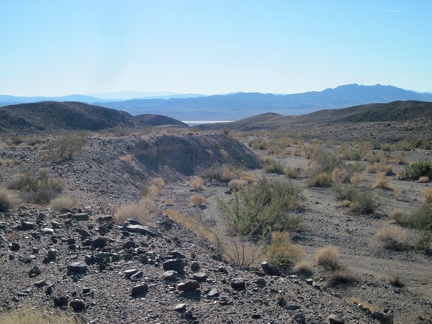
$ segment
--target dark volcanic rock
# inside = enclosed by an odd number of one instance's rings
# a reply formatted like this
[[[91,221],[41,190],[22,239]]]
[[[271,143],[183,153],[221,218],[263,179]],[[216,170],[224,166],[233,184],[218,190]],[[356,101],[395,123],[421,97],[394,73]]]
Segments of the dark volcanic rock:
[[[87,271],[87,265],[83,262],[73,262],[67,266],[68,273],[70,274],[74,273],[81,274],[85,274]]]
[[[281,275],[281,273],[276,266],[270,263],[266,262],[262,262],[261,265],[261,267],[264,273],[270,275],[277,276]]]
[[[136,298],[137,297],[145,297],[148,291],[148,286],[146,283],[142,283],[137,285],[132,288],[132,292],[131,293],[132,297]]]
[[[188,280],[188,281],[177,284],[177,289],[180,291],[193,291],[199,289],[200,285],[199,284],[196,280]]]
[[[182,259],[171,259],[164,262],[163,263],[163,268],[165,271],[169,270],[173,270],[181,274],[184,273],[184,263]]]

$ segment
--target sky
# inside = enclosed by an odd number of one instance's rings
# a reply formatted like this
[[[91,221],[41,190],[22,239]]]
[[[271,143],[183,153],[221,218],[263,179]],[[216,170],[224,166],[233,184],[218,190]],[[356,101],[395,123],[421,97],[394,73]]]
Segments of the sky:
[[[432,0],[220,0],[7,0],[0,0],[0,94],[20,96],[60,96],[72,94],[93,94],[126,91],[219,94],[238,92],[254,92],[287,94],[322,90],[352,83],[367,85],[383,84],[421,92],[432,92]]]

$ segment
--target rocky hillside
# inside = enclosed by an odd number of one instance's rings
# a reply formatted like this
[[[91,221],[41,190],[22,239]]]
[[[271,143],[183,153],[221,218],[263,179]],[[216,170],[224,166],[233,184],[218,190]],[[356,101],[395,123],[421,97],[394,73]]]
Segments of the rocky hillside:
[[[263,114],[230,123],[208,124],[196,126],[204,130],[229,129],[244,131],[257,131],[262,130],[287,132],[288,135],[295,137],[328,139],[365,140],[378,138],[389,141],[405,140],[415,138],[421,138],[425,140],[432,140],[432,103],[417,101],[397,101],[387,104],[370,104],[341,109],[324,110],[300,116],[284,116],[272,113]]]
[[[148,115],[142,115],[135,118],[125,112],[79,102],[40,102],[36,103],[13,105],[0,108],[0,134],[26,134],[48,132],[54,133],[75,130],[80,130],[97,131],[118,128],[136,128],[150,126],[175,125],[183,127],[187,127],[187,125],[174,119],[162,116]]]

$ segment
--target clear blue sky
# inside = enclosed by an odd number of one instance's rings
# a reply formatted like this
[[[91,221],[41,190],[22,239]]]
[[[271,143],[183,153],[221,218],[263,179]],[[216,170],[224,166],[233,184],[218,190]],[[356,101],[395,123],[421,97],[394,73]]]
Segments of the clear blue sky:
[[[78,93],[85,94],[124,91],[195,93],[210,94],[235,92],[294,93],[324,89],[350,83],[391,85],[415,91],[432,91],[432,1],[428,0],[227,0],[19,0],[0,0],[0,93],[21,96],[57,96]]]

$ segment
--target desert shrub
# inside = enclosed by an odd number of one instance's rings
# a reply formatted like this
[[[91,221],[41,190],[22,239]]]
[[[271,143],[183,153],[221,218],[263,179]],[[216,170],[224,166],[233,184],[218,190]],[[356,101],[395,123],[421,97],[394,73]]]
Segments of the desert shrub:
[[[301,189],[295,185],[277,180],[272,181],[262,177],[260,180],[249,186],[243,188],[234,194],[234,200],[232,204],[228,204],[220,200],[218,202],[220,209],[226,217],[234,235],[249,236],[266,234],[263,232],[281,230],[294,230],[298,228],[301,219],[293,213],[300,208],[304,199]]]
[[[361,182],[364,180],[364,176],[358,173],[354,173],[350,180],[351,184],[354,184],[352,185],[356,186]]]
[[[10,182],[8,186],[9,189],[13,189],[20,190],[22,198],[26,201],[35,203],[40,204],[48,203],[55,197],[62,192],[65,186],[64,181],[60,178],[49,178],[46,172],[42,169],[39,174],[39,177],[34,177],[27,173],[20,173],[16,174],[12,177]]]
[[[53,161],[58,162],[72,159],[74,155],[80,152],[87,142],[87,135],[84,133],[78,133],[76,134],[70,134],[59,137],[61,138],[55,139],[50,141],[47,146],[48,152],[47,159]]]
[[[405,154],[406,153],[397,153],[392,155],[392,163],[400,165],[407,165],[409,162]]]
[[[156,216],[156,206],[155,202],[151,202],[147,200],[147,203],[142,201],[138,203],[125,205],[121,206],[116,210],[114,219],[116,224],[121,224],[125,222],[129,218],[133,219],[141,223],[148,223],[154,220]]]
[[[363,151],[356,149],[352,147],[342,147],[342,148],[339,154],[339,158],[344,160],[353,161],[360,161],[363,155]]]
[[[14,208],[19,204],[19,200],[11,194],[8,190],[1,188],[0,191],[0,212],[6,212]]]
[[[289,232],[271,232],[271,240],[270,244],[266,248],[266,255],[269,261],[275,265],[279,267],[286,268],[290,268],[297,262],[304,258],[306,254],[304,248],[298,245],[292,244],[291,236]]]
[[[360,214],[372,214],[375,212],[379,205],[377,196],[370,190],[362,190],[364,191],[360,191],[353,197],[352,202],[350,205],[350,209],[355,213]]]
[[[388,227],[383,227],[377,231],[375,235],[379,241],[383,244],[384,248],[391,250],[399,251],[407,249],[409,245],[409,234],[407,229],[402,228],[398,226],[386,226]]]
[[[417,209],[408,217],[407,221],[409,225],[419,230],[432,231],[432,204],[424,203],[421,207]]]
[[[252,140],[247,144],[255,150],[266,150],[269,145],[269,142],[266,140],[259,138],[257,138]]]
[[[403,180],[405,179],[418,180],[421,176],[426,176],[430,178],[432,177],[432,162],[428,160],[420,160],[422,161],[415,162],[405,167],[405,170],[399,174],[399,179]]]
[[[310,178],[308,179],[307,184],[308,186],[313,187],[330,187],[332,184],[332,179],[331,175],[325,172],[321,172],[314,175]]]
[[[331,179],[333,183],[348,183],[350,179],[350,173],[345,169],[336,168],[332,171],[331,175]]]
[[[421,193],[422,197],[423,196],[425,203],[431,204],[432,202],[432,188],[428,188],[424,189]]]
[[[189,205],[194,207],[202,205],[205,205],[207,203],[207,199],[203,196],[198,194],[195,194],[191,196],[189,200]]]
[[[339,259],[339,254],[338,249],[332,246],[326,246],[322,248],[321,248],[317,251],[315,255],[315,259],[317,263],[317,265],[324,267],[325,269],[334,271],[340,268],[341,267]]]
[[[279,162],[273,159],[266,159],[268,160],[264,161],[263,170],[267,173],[283,174],[284,172],[284,166]]]
[[[133,159],[133,158],[132,154],[128,154],[124,155],[118,158],[122,161],[126,163],[131,164]]]
[[[246,240],[242,237],[234,236],[226,236],[223,241],[219,241],[218,248],[219,248],[219,252],[225,260],[235,267],[243,269],[248,268],[252,266],[257,267],[262,260],[262,246]]]
[[[201,176],[196,176],[191,180],[190,184],[193,190],[197,191],[203,188],[205,182],[204,181]]]
[[[230,189],[239,190],[248,185],[248,181],[247,180],[239,179],[232,179],[228,184],[228,186]]]
[[[24,305],[23,307],[5,312],[0,313],[0,323],[5,324],[44,324],[48,323],[59,324],[78,324],[83,322],[76,317],[67,312],[59,311],[58,312],[46,311],[28,306],[29,305]]]
[[[202,175],[204,178],[210,181],[214,180],[220,182],[228,182],[233,179],[237,177],[240,172],[234,166],[228,165],[225,165],[221,166],[213,166],[205,170]]]
[[[248,182],[246,183],[253,183],[255,179],[254,180],[254,176],[253,174],[248,172],[245,172],[241,174],[241,180],[244,180]]]
[[[398,209],[395,209],[390,212],[389,217],[398,223],[402,221],[404,215],[403,211]]]
[[[405,284],[402,280],[399,275],[395,275],[395,276],[390,277],[388,281],[390,285],[394,286],[395,287],[402,288],[406,285]]]
[[[341,164],[340,160],[338,160],[336,156],[332,154],[324,152],[325,151],[319,150],[315,150],[314,152],[313,159],[316,161],[317,165],[317,173],[324,172],[331,174],[331,173],[335,168],[340,166]]]
[[[294,265],[292,268],[292,272],[299,275],[310,277],[313,273],[312,267],[308,261],[303,260],[294,264]]]
[[[340,201],[342,201],[347,200],[352,201],[356,194],[357,194],[357,190],[354,186],[346,184],[345,185],[339,186],[334,189],[336,196],[336,198]]]
[[[229,155],[226,150],[221,148],[219,151],[219,152],[223,158],[227,158]]]
[[[75,198],[69,195],[60,195],[51,200],[50,204],[50,208],[57,211],[60,211],[64,209],[69,209],[69,210],[73,208],[75,204]]]
[[[374,189],[378,189],[376,188],[390,190],[393,188],[391,186],[388,178],[386,178],[384,173],[381,173],[377,174],[376,180],[373,186]]]
[[[288,167],[284,167],[283,172],[289,177],[287,178],[293,179],[297,179],[301,173],[301,169],[300,167],[296,167],[286,166]]]
[[[359,282],[359,277],[354,274],[350,271],[346,269],[339,269],[335,271],[334,271],[329,277],[327,281],[327,286],[330,287],[336,287],[337,285],[344,284],[351,284]]]

